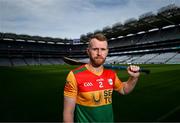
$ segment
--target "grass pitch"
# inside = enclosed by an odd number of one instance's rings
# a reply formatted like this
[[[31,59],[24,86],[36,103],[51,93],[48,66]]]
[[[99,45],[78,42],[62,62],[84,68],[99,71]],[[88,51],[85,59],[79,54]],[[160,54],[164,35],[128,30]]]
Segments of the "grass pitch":
[[[0,121],[3,122],[21,121],[28,122],[38,121],[45,122],[57,122],[62,121],[63,103],[63,89],[67,72],[77,66],[59,65],[51,66],[37,66],[15,67],[0,67],[0,106]],[[141,121],[153,122],[160,121],[180,121],[180,116],[179,118],[180,110],[180,65],[139,65],[149,69],[152,71],[148,76],[142,73],[140,78],[135,89],[129,95],[122,96],[115,92],[113,94],[113,105],[114,111],[115,121],[119,122],[120,120],[122,122],[129,121],[127,122],[136,121],[136,122]],[[118,75],[121,79],[123,81],[127,80],[128,76],[126,72],[122,71],[118,71]]]

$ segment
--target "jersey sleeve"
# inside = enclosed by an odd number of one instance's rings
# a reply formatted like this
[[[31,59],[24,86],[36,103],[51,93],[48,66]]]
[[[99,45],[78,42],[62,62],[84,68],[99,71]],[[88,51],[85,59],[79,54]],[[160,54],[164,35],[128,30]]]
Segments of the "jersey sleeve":
[[[118,78],[117,74],[115,74],[115,78],[114,89],[116,91],[121,91],[119,90],[123,89],[123,82]]]
[[[76,98],[77,94],[77,85],[75,77],[72,71],[70,71],[66,79],[66,81],[64,89],[64,96],[71,97],[72,98]]]

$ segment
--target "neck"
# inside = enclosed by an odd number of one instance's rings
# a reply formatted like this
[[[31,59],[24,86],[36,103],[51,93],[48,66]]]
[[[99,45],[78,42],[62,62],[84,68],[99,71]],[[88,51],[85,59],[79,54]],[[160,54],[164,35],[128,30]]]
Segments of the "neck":
[[[88,65],[91,70],[95,72],[102,72],[103,68],[103,66],[102,65],[98,66],[93,66],[93,65],[89,63]]]

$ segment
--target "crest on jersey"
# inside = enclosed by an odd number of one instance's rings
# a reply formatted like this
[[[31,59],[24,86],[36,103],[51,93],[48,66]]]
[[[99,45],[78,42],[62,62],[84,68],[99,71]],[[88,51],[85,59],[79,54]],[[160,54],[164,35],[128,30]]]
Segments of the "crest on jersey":
[[[108,80],[109,85],[113,85],[113,81],[111,78],[109,79]]]

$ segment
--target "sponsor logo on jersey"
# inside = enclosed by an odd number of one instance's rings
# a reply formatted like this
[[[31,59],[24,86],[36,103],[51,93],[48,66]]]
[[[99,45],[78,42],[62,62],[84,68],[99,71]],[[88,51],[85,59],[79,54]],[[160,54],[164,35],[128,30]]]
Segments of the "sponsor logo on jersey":
[[[112,103],[112,90],[105,90],[104,93],[104,97],[106,105],[108,103]]]
[[[104,81],[104,79],[102,78],[100,78],[95,81],[100,82]]]

